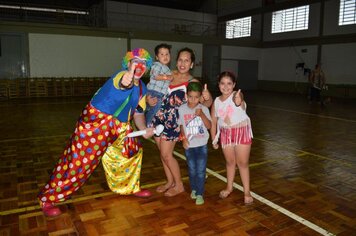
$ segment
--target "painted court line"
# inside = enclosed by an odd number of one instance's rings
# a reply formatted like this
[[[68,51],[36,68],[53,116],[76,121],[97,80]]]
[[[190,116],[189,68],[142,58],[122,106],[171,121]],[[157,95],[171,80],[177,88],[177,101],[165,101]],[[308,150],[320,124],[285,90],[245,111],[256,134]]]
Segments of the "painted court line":
[[[347,161],[341,160],[337,160],[332,158],[317,154],[306,151],[288,146],[286,145],[280,144],[273,141],[270,141],[268,140],[255,137],[254,138],[255,140],[259,140],[263,142],[265,142],[271,144],[275,146],[283,147],[283,148],[299,152],[304,155],[308,155],[316,157],[322,159],[328,160],[328,161],[337,163],[345,166],[352,167],[353,167],[353,163],[351,163]],[[301,157],[301,155],[296,155],[299,157]]]
[[[256,105],[251,104],[250,106],[256,107],[259,108],[264,108],[274,110],[283,111],[293,113],[310,116],[314,116],[314,117],[330,119],[337,120],[341,121],[348,122],[356,123],[356,120],[346,119],[332,116],[328,116],[316,114],[304,112],[302,112],[291,110],[280,108],[272,107],[268,106]]]
[[[57,205],[63,205],[67,204],[80,202],[82,201],[89,200],[97,198],[111,196],[118,195],[118,194],[111,191],[107,192],[99,193],[87,196],[77,197],[74,199],[69,199],[62,203],[58,203]],[[0,211],[0,216],[1,216],[19,213],[36,210],[40,210],[40,208],[39,204],[37,205],[31,206],[13,209],[10,210]],[[160,181],[162,182],[158,182],[150,184],[142,185],[141,188],[145,188],[146,189],[156,187],[158,186],[166,183],[166,181]],[[189,179],[188,175],[187,177],[183,177],[182,180],[187,180]]]
[[[334,234],[307,220],[274,203],[253,192],[251,192],[252,197],[261,202],[276,210],[298,222],[319,233],[322,235],[330,236]],[[104,192],[106,193],[95,194],[95,195],[79,197],[75,199],[66,201],[65,204],[82,201],[99,197],[109,196],[117,194],[111,192]],[[41,208],[38,206],[31,206],[29,207],[19,208],[0,212],[0,215],[6,215],[24,212],[34,210]],[[212,170],[208,168],[206,168],[207,173],[221,180],[226,183],[227,181],[226,177],[223,176]],[[233,185],[233,187],[243,192],[243,187],[235,182]],[[185,156],[181,154],[174,150],[174,155],[175,155],[184,160],[186,160]],[[157,186],[162,182],[158,183],[150,184],[141,187],[146,188]],[[156,143],[151,139],[147,139],[153,143]],[[53,137],[59,137],[57,136],[50,136]],[[58,136],[63,136],[62,134]]]
[[[324,156],[306,151],[299,149],[294,148],[268,140],[255,137],[254,138],[254,139],[269,143],[273,145],[282,147],[291,150],[295,151],[300,152],[305,155],[309,155],[313,156],[333,162],[346,166],[351,167],[353,166],[353,164],[349,162],[341,160],[335,160],[335,159]],[[70,134],[68,133],[69,134],[64,134],[49,136],[30,137],[24,138],[18,138],[10,139],[0,140],[0,143],[12,142],[25,141],[34,140],[38,139],[39,140],[44,139],[55,138],[66,137],[70,138]],[[152,143],[154,141],[150,139]]]
[[[317,232],[321,234],[322,235],[330,236],[335,235],[330,232],[311,222],[299,216],[280,206],[272,202],[253,192],[251,192],[252,197],[261,202],[280,212],[285,215],[300,223]],[[225,182],[226,184],[227,180],[224,176],[223,176],[208,168],[206,168],[207,173]],[[240,185],[234,182],[233,187],[243,192],[243,187]],[[176,151],[174,151],[174,155],[175,155],[184,160],[186,160],[186,157]],[[150,139],[149,140],[154,143],[154,141]]]

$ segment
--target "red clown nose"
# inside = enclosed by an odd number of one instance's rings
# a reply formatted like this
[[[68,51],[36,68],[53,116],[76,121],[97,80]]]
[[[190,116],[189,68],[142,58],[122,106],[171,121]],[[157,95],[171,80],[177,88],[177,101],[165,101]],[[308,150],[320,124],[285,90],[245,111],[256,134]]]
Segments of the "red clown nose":
[[[140,77],[144,74],[146,70],[146,66],[145,63],[140,63],[136,65],[135,70],[135,77],[139,78]]]

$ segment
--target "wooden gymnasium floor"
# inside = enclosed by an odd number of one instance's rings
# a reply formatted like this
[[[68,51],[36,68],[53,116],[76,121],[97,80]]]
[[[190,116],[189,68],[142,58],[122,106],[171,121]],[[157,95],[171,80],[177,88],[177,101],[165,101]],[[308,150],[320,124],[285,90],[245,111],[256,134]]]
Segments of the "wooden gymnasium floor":
[[[197,206],[190,200],[187,172],[180,145],[176,148],[176,156],[181,166],[186,192],[175,197],[169,198],[155,192],[155,187],[164,182],[164,174],[155,145],[149,141],[144,142],[144,157],[141,181],[143,186],[152,190],[153,196],[147,199],[140,199],[133,196],[120,196],[108,191],[102,166],[98,167],[90,179],[83,188],[61,207],[65,214],[55,218],[46,218],[39,209],[35,195],[48,179],[49,173],[62,150],[65,142],[73,130],[76,119],[89,98],[36,99],[0,101],[1,116],[0,121],[0,170],[0,235],[7,235],[320,235],[356,235],[356,101],[332,101],[323,109],[316,105],[311,105],[300,95],[253,92],[245,92],[246,98],[255,136],[250,160],[251,184],[255,199],[254,205],[248,206],[242,205],[243,195],[237,188],[230,197],[223,200],[218,197],[219,191],[225,187],[224,177],[225,173],[224,160],[220,151],[214,151],[210,146],[208,165],[208,175],[206,186],[205,205]],[[240,178],[236,177],[236,187],[239,188]]]

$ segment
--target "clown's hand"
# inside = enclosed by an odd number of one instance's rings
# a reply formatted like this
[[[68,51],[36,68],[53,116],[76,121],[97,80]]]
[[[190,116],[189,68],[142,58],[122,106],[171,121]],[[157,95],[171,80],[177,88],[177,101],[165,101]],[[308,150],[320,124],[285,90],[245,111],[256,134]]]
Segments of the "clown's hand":
[[[121,86],[125,88],[131,87],[133,83],[134,72],[137,64],[136,63],[132,63],[130,66],[129,71],[125,72],[121,80]]]

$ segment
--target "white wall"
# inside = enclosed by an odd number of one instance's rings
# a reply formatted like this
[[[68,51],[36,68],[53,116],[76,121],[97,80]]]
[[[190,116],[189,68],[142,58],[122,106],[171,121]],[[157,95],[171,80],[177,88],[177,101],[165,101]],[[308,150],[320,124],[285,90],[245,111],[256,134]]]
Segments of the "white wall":
[[[262,49],[256,48],[243,47],[229,46],[222,46],[221,49],[221,68],[229,69],[228,68],[229,64],[234,64],[231,60],[235,61],[242,60],[255,60],[259,61],[259,66],[261,61],[262,57],[261,58]],[[259,69],[258,74],[258,78],[259,80],[263,78],[263,75],[261,69]],[[236,72],[234,68],[232,68],[229,70]]]
[[[265,25],[263,30],[264,34],[264,41],[282,40],[289,39],[302,38],[311,37],[315,37],[319,35],[320,13],[320,3],[315,3],[317,4],[310,4],[309,11],[309,26],[307,30],[293,31],[292,32],[276,33],[272,34],[271,32],[272,28],[272,11],[271,13],[267,13],[264,15],[264,19]]]
[[[121,60],[127,50],[127,39],[84,36],[63,35],[55,34],[35,34],[29,33],[29,53],[30,77],[96,77],[94,76],[104,77],[109,76],[121,67]]]
[[[175,25],[184,25],[187,31],[195,32],[200,35],[209,28],[216,28],[217,16],[213,14],[202,13],[198,12],[171,9],[167,8],[142,5],[122,2],[108,1],[107,4],[107,17],[108,27],[113,28],[119,28],[128,31],[136,31],[136,30],[157,32],[175,32]]]
[[[259,68],[258,79],[266,81],[300,82],[307,82],[307,77],[303,78],[296,75],[296,63],[305,63],[305,68],[313,69],[317,60],[317,45],[311,45],[309,46],[286,47],[263,49],[229,46],[222,46],[221,55],[222,63],[220,68],[226,68],[226,63],[229,63],[229,60],[233,61],[244,60],[259,60]],[[356,58],[356,43],[351,43],[347,44],[341,44],[323,45],[322,50],[322,69],[324,70],[328,84],[356,84],[356,68],[355,64]]]
[[[323,46],[322,61],[322,68],[325,72],[327,83],[332,84],[351,84],[356,85],[356,43],[351,43],[347,44],[343,44],[325,45]]]
[[[51,34],[35,34],[29,33],[29,42],[30,76],[37,77],[108,76],[121,67],[121,60],[127,49],[127,39]],[[293,47],[265,48],[266,49],[221,45],[221,56],[222,62],[244,60],[259,60],[258,80],[296,82],[296,72],[295,67],[297,63],[305,63],[306,67],[312,69],[317,61],[317,45],[312,45]],[[356,57],[356,43],[342,44],[322,44],[322,67],[326,74],[328,83],[335,84],[356,84],[356,69],[355,65]],[[265,40],[280,40],[319,36],[319,27],[320,3],[315,3],[310,6],[310,26],[308,30],[270,35],[270,26],[266,23],[271,22],[271,14],[266,14],[264,34]],[[153,8],[147,13],[147,7],[141,6],[137,8],[131,4],[109,2],[108,9],[116,13],[122,12],[131,12],[153,16],[175,16],[173,19],[191,17],[195,20],[202,20],[202,14],[189,15],[192,13],[186,10],[187,15],[182,16],[174,10]],[[352,30],[356,25],[337,27],[339,0],[329,0],[325,2],[324,34],[339,34],[356,32]],[[196,52],[196,65],[192,75],[202,77],[203,43],[171,42],[166,43],[173,45],[171,68],[175,68],[176,64],[175,60],[178,50],[183,47],[190,47]],[[131,39],[131,48],[144,47],[154,56],[154,47],[163,41],[155,40]],[[260,19],[256,16],[253,32],[257,33]],[[247,7],[249,2],[245,1]]]
[[[221,58],[228,59],[234,59],[253,60],[258,60],[260,59],[261,49],[259,48],[244,47],[232,46],[224,46],[224,44],[221,48]]]
[[[356,26],[355,24],[351,25],[340,26],[338,25],[339,17],[340,1],[338,0],[330,0],[325,2],[324,23],[323,35],[347,34],[356,33]]]
[[[121,60],[126,52],[127,39],[81,36],[49,34],[29,34],[29,51],[30,77],[93,77],[98,76],[103,77],[107,77],[121,67]],[[243,60],[255,60],[259,61],[259,66],[258,79],[269,81],[302,82],[297,77],[295,68],[297,63],[305,63],[305,67],[312,69],[317,61],[317,45],[311,46],[287,47],[265,49],[231,46],[221,46],[221,55],[222,63],[226,63],[230,60],[234,61]],[[339,44],[323,45],[322,50],[322,67],[326,74],[328,84],[356,84],[356,69],[355,65],[356,57],[356,43],[350,43],[346,44]],[[172,45],[172,56],[171,69],[175,69],[176,61],[177,51],[184,47],[190,47],[195,51],[196,57],[196,65],[192,73],[196,77],[202,77],[203,44],[180,42],[164,42]],[[151,40],[132,39],[131,44],[132,48],[142,47],[148,50],[154,59],[154,47],[158,44],[163,42]],[[221,64],[221,68],[225,68],[225,65]]]
[[[247,0],[228,0],[220,1],[222,0],[218,1],[217,0],[218,14],[220,16],[222,16],[246,11],[251,9],[258,8],[262,6],[262,0],[253,0],[255,1]]]
[[[29,34],[29,51],[30,77],[91,77],[98,76],[103,77],[110,76],[112,73],[121,68],[121,61],[127,50],[127,39],[121,38],[113,38],[82,36],[47,34]],[[171,68],[174,69],[176,65],[176,58],[178,50],[184,47],[189,47],[195,52],[196,60],[195,66],[192,72],[193,76],[202,77],[202,57],[203,45],[195,43],[175,42],[164,42],[152,40],[131,39],[131,48],[142,47],[149,51],[154,59],[154,48],[157,44],[166,43],[172,45],[171,54]]]
[[[248,38],[251,40],[261,40],[261,32],[262,16],[260,15],[253,15],[251,21],[251,37]]]
[[[317,55],[317,46],[302,46],[300,47],[289,47],[277,48],[263,49],[261,59],[260,68],[262,75],[261,80],[279,81],[292,82],[308,82],[306,81],[295,81],[300,78],[296,78],[296,63],[305,63],[305,67],[313,69],[316,61]],[[304,54],[301,49],[308,50]]]
[[[289,47],[277,48],[263,49],[260,64],[260,71],[261,77],[259,77],[260,80],[273,81],[298,82],[307,82],[305,77],[305,81],[300,81],[301,77],[296,76],[296,72],[295,67],[297,63],[305,63],[305,67],[308,68],[313,69],[317,60],[317,46],[302,46],[298,47]],[[356,84],[356,69],[355,65],[356,57],[356,43],[351,43],[347,44],[341,44],[323,45],[321,63],[323,71],[324,70],[328,84]],[[303,53],[301,49],[305,49],[308,51]]]
[[[144,16],[165,17],[175,19],[181,19],[190,20],[191,22],[198,21],[204,21],[214,23],[216,22],[216,16],[212,14],[205,14],[197,12],[191,11],[181,10],[152,6],[136,4],[126,3],[124,2],[108,1],[107,6],[108,14],[112,14],[114,15],[119,13],[122,14],[134,14],[140,16]]]
[[[297,63],[304,63],[306,68],[313,69],[317,60],[317,45],[313,45],[309,46],[287,47],[261,49],[230,46],[221,46],[221,68],[225,68],[234,61],[243,60],[259,60],[259,66],[258,79],[266,81],[300,82],[307,83],[307,77],[301,77],[296,74],[296,67]],[[356,69],[355,65],[356,57],[356,43],[351,43],[347,44],[340,44],[324,45],[322,49],[322,69],[324,70],[328,84],[356,84]]]
[[[184,47],[188,47],[192,49],[194,51],[196,58],[194,69],[192,70],[192,74],[197,77],[201,77],[202,75],[202,57],[203,45],[201,44],[192,43],[180,42],[169,42],[165,41],[163,42],[152,40],[145,40],[133,39],[131,42],[131,47],[133,48],[140,47],[144,48],[149,51],[152,57],[154,58],[154,50],[155,46],[161,43],[168,43],[166,44],[172,45],[171,54],[171,62],[170,66],[171,70],[172,70],[176,68],[176,61],[177,53],[180,49]]]
[[[263,28],[264,41],[270,41],[291,39],[311,37],[319,37],[320,19],[320,11],[321,3],[315,3],[310,5],[309,12],[309,26],[307,30],[289,32],[272,34],[271,32],[272,16],[272,12],[264,14],[264,30]],[[351,34],[356,33],[356,24],[351,25],[339,26],[338,24],[339,16],[340,0],[329,0],[325,2],[324,8],[323,31],[323,35],[330,35]],[[260,30],[260,21],[257,16],[253,16],[255,22],[252,23],[252,39],[256,38],[256,32],[258,36],[258,32],[253,28],[257,26]],[[241,9],[249,9],[248,4],[242,1],[238,4],[242,5],[245,4],[244,7],[239,10],[236,9],[235,12],[244,11]],[[278,2],[284,2],[282,1],[275,1]]]

